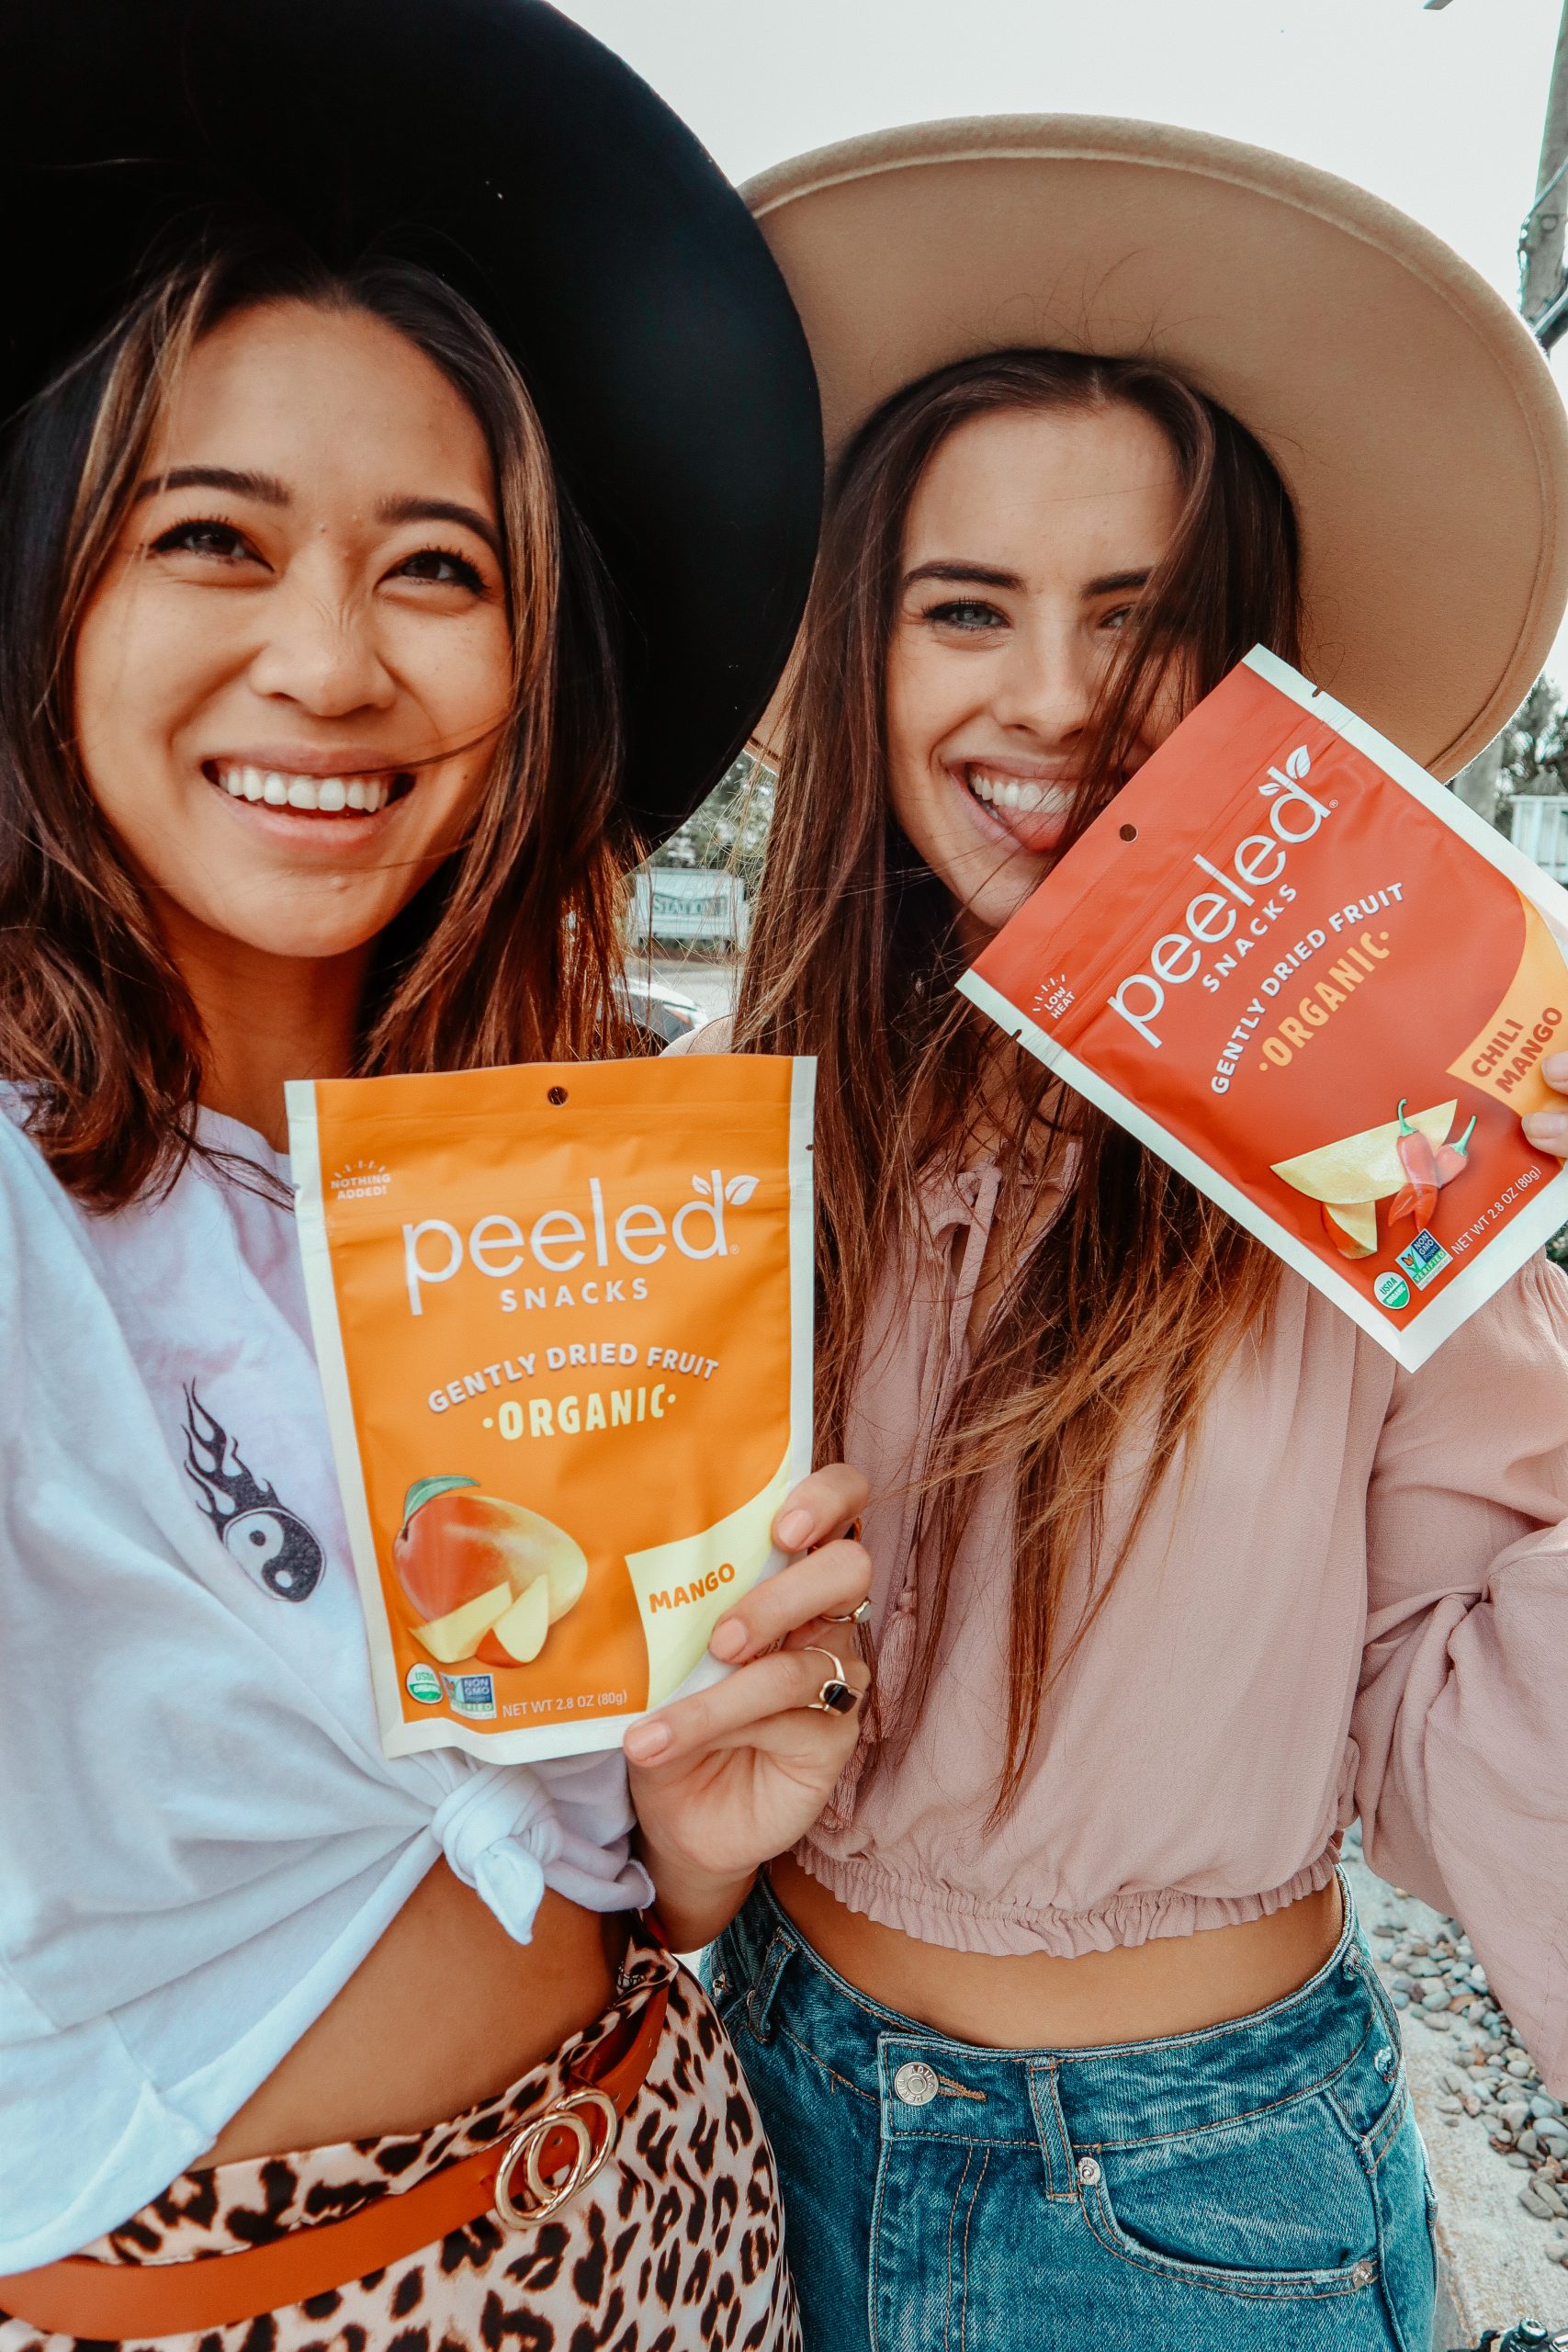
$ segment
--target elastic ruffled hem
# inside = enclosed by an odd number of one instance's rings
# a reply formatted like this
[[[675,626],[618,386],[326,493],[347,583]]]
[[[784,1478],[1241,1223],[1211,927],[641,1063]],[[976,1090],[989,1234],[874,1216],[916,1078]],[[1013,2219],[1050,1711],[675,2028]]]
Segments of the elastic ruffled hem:
[[[901,1886],[883,1867],[862,1857],[837,1858],[803,1842],[793,1857],[811,1877],[852,1910],[881,1925],[942,1948],[1003,1958],[1036,1954],[1070,1958],[1256,1920],[1320,1890],[1333,1877],[1340,1853],[1337,1835],[1319,1857],[1276,1888],[1255,1895],[1224,1896],[1173,1889],[1122,1894],[1090,1912],[1066,1912],[1048,1906],[987,1902],[954,1889]]]

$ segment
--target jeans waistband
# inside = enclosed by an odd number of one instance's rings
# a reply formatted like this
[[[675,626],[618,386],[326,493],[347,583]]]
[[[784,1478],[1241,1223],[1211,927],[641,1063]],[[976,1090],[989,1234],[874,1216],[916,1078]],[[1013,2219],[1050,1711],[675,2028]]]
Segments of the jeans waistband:
[[[1348,1886],[1340,1875],[1346,1922],[1334,1953],[1305,1984],[1266,2007],[1224,2024],[1156,2040],[1091,2048],[993,2049],[948,2037],[871,1998],[828,1966],[762,1881],[726,1937],[721,1959],[733,1993],[743,1995],[750,2029],[764,2041],[783,2030],[860,2090],[885,2098],[891,2084],[898,2128],[984,2141],[1034,2138],[1044,2105],[1057,2106],[1075,2147],[1112,2147],[1232,2122],[1335,2085],[1355,2108],[1381,2080],[1384,2096],[1398,2062],[1398,2025],[1359,1928]],[[1370,2043],[1375,2072],[1371,2085],[1356,2063]]]

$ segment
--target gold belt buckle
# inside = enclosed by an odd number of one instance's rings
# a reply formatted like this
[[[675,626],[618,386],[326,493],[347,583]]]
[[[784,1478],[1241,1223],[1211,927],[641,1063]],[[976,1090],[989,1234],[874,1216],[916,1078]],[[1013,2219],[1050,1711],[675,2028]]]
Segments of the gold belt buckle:
[[[550,2216],[598,2174],[616,2148],[621,2120],[611,2098],[598,2089],[585,2089],[558,2098],[515,2134],[506,2150],[497,2175],[494,2209],[504,2222],[516,2228],[535,2225]],[[564,2130],[577,2143],[565,2174],[551,2181],[542,2174],[542,2152],[552,2131]],[[533,2203],[521,2206],[513,2196],[513,2182],[519,2164]],[[592,2123],[584,2118],[594,2113],[604,2118],[604,2137],[597,2146]]]

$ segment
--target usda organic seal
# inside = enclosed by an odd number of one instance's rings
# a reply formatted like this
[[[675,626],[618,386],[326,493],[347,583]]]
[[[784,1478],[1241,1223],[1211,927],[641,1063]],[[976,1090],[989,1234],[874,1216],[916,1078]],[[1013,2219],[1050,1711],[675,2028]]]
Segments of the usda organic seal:
[[[406,1688],[411,1697],[417,1702],[429,1704],[438,1703],[442,1696],[441,1679],[433,1668],[423,1663],[416,1663],[409,1668],[406,1678]]]
[[[1379,1303],[1386,1308],[1396,1311],[1408,1305],[1411,1294],[1407,1283],[1398,1274],[1389,1272],[1379,1275],[1374,1283],[1374,1295]]]

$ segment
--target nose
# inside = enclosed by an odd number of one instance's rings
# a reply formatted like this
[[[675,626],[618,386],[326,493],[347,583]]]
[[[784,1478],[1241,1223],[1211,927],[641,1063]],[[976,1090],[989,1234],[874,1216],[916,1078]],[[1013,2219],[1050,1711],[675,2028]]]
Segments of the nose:
[[[1027,735],[1042,750],[1068,750],[1086,729],[1092,713],[1099,682],[1099,665],[1076,618],[1038,613],[1014,630],[993,685],[993,713],[1003,727]]]
[[[266,600],[266,633],[251,662],[251,684],[259,695],[288,700],[317,718],[341,718],[367,708],[386,709],[396,696],[396,684],[385,662],[370,605],[347,584],[321,578],[289,582]]]

